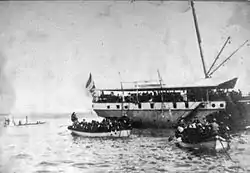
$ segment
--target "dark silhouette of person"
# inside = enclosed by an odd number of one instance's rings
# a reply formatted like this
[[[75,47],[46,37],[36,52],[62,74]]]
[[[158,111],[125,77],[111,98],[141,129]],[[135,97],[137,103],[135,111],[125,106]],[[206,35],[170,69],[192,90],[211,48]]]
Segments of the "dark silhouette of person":
[[[78,122],[78,119],[75,112],[73,112],[71,116],[71,120],[73,123]]]

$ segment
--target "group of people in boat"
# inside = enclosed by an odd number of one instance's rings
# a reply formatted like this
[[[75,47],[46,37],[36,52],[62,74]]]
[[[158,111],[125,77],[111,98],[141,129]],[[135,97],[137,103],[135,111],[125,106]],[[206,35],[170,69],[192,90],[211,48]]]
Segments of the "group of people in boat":
[[[124,116],[120,118],[106,118],[104,119],[100,122],[93,120],[91,122],[87,122],[84,118],[80,123],[74,111],[71,116],[71,120],[73,123],[74,124],[70,127],[73,129],[85,132],[106,132],[117,131],[133,129],[132,128],[131,120],[128,117]]]
[[[199,143],[204,141],[209,140],[218,135],[225,139],[229,139],[230,138],[229,134],[230,128],[227,126],[223,124],[223,122],[220,123],[214,118],[211,120],[204,119],[204,122],[202,122],[197,119],[193,120],[193,122],[189,124],[185,124],[184,121],[181,121],[181,122],[177,128],[175,135],[176,138],[181,138],[182,141],[186,143],[190,143],[192,144]]]

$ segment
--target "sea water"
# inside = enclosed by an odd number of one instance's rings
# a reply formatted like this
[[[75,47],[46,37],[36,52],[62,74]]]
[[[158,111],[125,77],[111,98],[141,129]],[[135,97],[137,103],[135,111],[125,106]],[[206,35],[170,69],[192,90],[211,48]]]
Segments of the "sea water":
[[[29,121],[46,121],[46,124],[33,126],[11,127],[0,128],[0,173],[12,173],[59,172],[70,172],[75,173],[90,172],[153,172],[224,172],[250,172],[250,131],[245,131],[235,134],[230,145],[232,147],[227,152],[217,153],[196,153],[178,148],[175,144],[168,141],[168,137],[173,133],[168,130],[156,130],[152,129],[142,130],[133,130],[133,134],[128,138],[123,139],[101,138],[88,138],[74,136],[67,130],[67,126],[71,124],[69,116],[54,114],[56,115],[46,115],[38,117],[29,116]],[[91,120],[92,115],[86,115],[82,117]]]

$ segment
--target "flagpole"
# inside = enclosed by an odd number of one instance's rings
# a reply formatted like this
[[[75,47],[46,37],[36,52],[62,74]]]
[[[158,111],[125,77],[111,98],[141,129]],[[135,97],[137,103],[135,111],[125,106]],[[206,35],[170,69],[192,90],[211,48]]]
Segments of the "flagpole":
[[[122,81],[120,72],[118,72],[120,78],[120,82],[122,93],[122,100],[121,107],[122,105],[121,115],[123,116],[124,111],[123,106],[124,108],[124,93]]]

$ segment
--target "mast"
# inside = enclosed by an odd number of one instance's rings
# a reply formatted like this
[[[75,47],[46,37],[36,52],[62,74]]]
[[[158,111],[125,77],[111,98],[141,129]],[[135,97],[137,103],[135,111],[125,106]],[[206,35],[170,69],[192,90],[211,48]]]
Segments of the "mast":
[[[199,31],[199,27],[198,26],[196,14],[195,12],[193,0],[191,0],[191,4],[192,12],[194,20],[195,27],[196,33],[197,38],[198,42],[199,49],[202,62],[204,74],[206,79],[207,77],[208,79],[208,75],[207,75],[205,63],[202,49],[201,44],[201,39]]]

